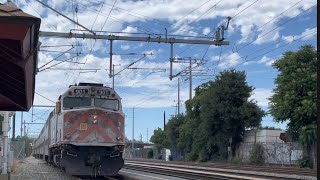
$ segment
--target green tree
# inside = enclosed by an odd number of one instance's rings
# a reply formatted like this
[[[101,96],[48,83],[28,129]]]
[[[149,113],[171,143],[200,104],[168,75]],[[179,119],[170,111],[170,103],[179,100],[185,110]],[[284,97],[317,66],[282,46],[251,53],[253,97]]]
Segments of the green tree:
[[[166,141],[166,148],[174,149],[178,149],[178,143],[179,133],[179,129],[184,122],[185,118],[186,117],[182,114],[171,118],[166,125],[166,128],[164,132],[165,133]]]
[[[246,128],[255,127],[259,126],[264,113],[257,105],[256,102],[249,101],[249,98],[253,90],[253,87],[249,86],[246,81],[246,75],[244,72],[233,70],[222,71],[214,80],[203,84],[195,89],[195,97],[190,101],[186,102],[187,115],[186,119],[180,128],[178,144],[178,147],[184,150],[187,160],[195,160],[206,161],[214,159],[226,159],[228,155],[227,148],[229,142],[229,138],[232,138],[232,142],[231,146],[233,155],[236,147],[240,142],[243,134]]]
[[[302,128],[311,124],[315,124],[317,119],[316,96],[317,53],[315,48],[311,45],[306,45],[301,47],[297,52],[287,51],[282,58],[276,61],[273,65],[279,72],[279,73],[275,81],[276,87],[274,90],[274,95],[270,99],[270,112],[277,122],[283,122],[288,121],[288,132],[293,140],[298,140]]]
[[[166,137],[164,131],[160,128],[154,130],[154,134],[151,136],[150,141],[154,143],[157,148],[161,148],[165,147],[166,141]]]
[[[316,126],[313,124],[309,124],[311,125],[307,125],[301,128],[300,132],[299,141],[305,146],[306,150],[304,152],[304,157],[306,157],[310,158],[311,156],[311,146],[314,145],[315,145],[316,137]],[[317,149],[315,148],[314,148],[315,150]]]
[[[235,149],[242,139],[243,134],[246,128],[255,127],[259,126],[264,113],[257,105],[256,102],[250,101],[249,98],[254,88],[249,86],[246,81],[246,73],[232,69],[221,72],[214,80],[203,84],[195,88],[195,95],[192,100],[186,101],[186,114],[171,118],[168,123],[164,133],[160,128],[154,131],[154,135],[151,137],[151,141],[155,143],[158,147],[163,147],[181,150],[186,160],[199,161],[205,161],[223,159],[225,160],[228,156],[227,148],[229,143],[229,138],[233,138],[231,146],[233,155],[235,153]]]

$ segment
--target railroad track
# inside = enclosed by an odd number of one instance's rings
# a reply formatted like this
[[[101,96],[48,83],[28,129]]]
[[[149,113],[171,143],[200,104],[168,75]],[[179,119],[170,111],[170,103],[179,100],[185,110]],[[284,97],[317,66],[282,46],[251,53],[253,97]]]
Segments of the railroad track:
[[[131,178],[125,177],[122,175],[117,175],[119,176],[109,177],[97,177],[85,176],[79,177],[78,176],[79,180],[128,180]]]
[[[151,162],[133,161],[125,161],[125,168],[130,169],[164,175],[171,176],[179,177],[187,179],[254,179],[258,180],[277,179],[287,180],[298,179],[316,179],[316,177],[287,174],[283,174],[266,172],[260,172],[253,169],[249,170],[234,170],[228,169],[207,167],[195,166],[191,166],[168,163]]]
[[[144,160],[138,159],[134,159],[131,161],[138,162],[152,162],[159,163],[174,164],[179,165],[196,166],[212,168],[230,169],[235,170],[253,171],[264,172],[276,173],[283,174],[292,174],[302,176],[312,176],[316,177],[317,175],[317,171],[312,169],[306,169],[294,167],[289,167],[269,166],[260,166],[244,165],[240,165],[225,163],[202,163],[192,162],[172,161],[151,160],[145,159]],[[130,161],[132,160],[127,160]]]

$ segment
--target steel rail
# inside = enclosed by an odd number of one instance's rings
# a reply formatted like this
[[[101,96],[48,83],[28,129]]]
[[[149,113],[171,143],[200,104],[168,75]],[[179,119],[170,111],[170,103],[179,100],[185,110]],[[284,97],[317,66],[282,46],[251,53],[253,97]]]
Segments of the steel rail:
[[[308,178],[310,179],[317,178],[310,176],[292,175],[292,173],[288,174],[284,174],[265,172],[255,171],[254,169],[244,170],[232,170],[228,168],[224,169],[220,168],[202,167],[196,166],[190,166],[173,164],[169,164],[150,162],[144,162],[130,161],[126,161],[126,162],[125,166],[134,164],[137,166],[150,166],[157,169],[172,168],[179,168],[185,170],[195,170],[199,172],[206,173],[219,173],[239,176],[239,177],[243,178],[248,177],[252,178],[271,179],[282,179],[286,180],[299,179],[304,179]]]
[[[135,160],[129,160],[127,161],[142,162],[146,162],[163,163],[181,165],[196,166],[212,168],[220,168],[238,170],[243,170],[256,171],[269,173],[268,172],[274,173],[285,174],[303,175],[308,176],[316,176],[317,174],[318,173],[314,170],[310,169],[305,169],[293,167],[289,167],[269,166],[261,166],[245,165],[241,165],[225,163],[200,163],[192,162],[172,161],[151,160],[144,159],[144,160],[133,159]]]

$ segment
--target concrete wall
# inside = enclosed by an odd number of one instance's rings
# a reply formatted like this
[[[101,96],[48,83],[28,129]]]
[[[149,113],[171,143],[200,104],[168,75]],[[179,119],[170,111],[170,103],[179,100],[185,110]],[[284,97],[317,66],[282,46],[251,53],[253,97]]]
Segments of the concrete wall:
[[[245,132],[243,141],[238,148],[236,152],[236,156],[241,158],[245,160],[249,160],[255,142],[262,144],[265,150],[264,154],[264,158],[266,163],[279,164],[289,165],[294,163],[298,159],[302,158],[303,152],[303,146],[298,143],[285,143],[279,138],[281,133],[285,132],[281,130],[250,130]]]
[[[294,164],[296,160],[302,158],[303,150],[303,148],[301,144],[297,143],[290,143],[292,144],[286,143],[261,143],[263,146],[265,150],[264,155],[265,163],[276,164],[280,164],[287,165]],[[241,143],[237,151],[236,156],[246,160],[249,160],[254,144],[255,143]]]

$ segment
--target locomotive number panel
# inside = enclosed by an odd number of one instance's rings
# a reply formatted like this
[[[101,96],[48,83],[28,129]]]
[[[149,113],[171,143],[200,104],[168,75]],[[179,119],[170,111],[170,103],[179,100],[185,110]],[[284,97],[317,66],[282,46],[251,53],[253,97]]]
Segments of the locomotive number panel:
[[[89,93],[88,89],[74,89],[74,94],[88,94]]]
[[[97,90],[97,94],[99,95],[103,95],[110,96],[110,94],[111,94],[109,90]]]

